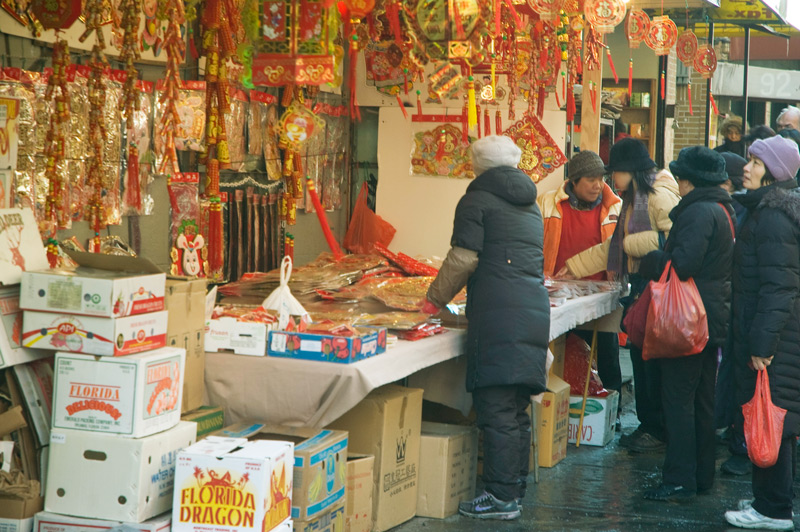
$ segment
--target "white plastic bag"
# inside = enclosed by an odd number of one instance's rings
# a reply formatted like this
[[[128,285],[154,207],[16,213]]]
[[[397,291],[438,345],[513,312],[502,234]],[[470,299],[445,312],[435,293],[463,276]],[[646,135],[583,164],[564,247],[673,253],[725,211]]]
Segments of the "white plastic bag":
[[[305,321],[311,321],[307,312],[297,299],[293,296],[288,285],[292,270],[292,260],[289,256],[285,256],[282,261],[280,272],[280,284],[262,303],[262,307],[265,309],[278,311],[279,315],[278,324],[278,330],[285,330],[289,322],[291,316],[298,316],[305,317]]]

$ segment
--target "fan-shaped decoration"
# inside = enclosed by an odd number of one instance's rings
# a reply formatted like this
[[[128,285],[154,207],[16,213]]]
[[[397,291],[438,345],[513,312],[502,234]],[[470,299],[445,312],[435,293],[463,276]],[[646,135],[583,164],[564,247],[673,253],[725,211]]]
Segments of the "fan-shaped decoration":
[[[645,39],[650,26],[650,19],[646,12],[640,9],[632,9],[629,13],[626,25],[626,33],[629,43],[630,48],[636,49]]]
[[[599,34],[613,33],[615,27],[624,20],[626,8],[623,0],[587,0],[584,7],[584,12],[587,20]]]
[[[678,38],[677,45],[677,58],[687,67],[691,67],[697,54],[698,46],[698,41],[696,36],[691,29],[685,29]]]
[[[556,18],[561,10],[564,0],[527,0],[528,4],[534,12],[538,14],[543,20],[551,20]]]
[[[667,55],[669,51],[675,44],[677,40],[677,27],[673,21],[667,16],[659,16],[652,19],[645,41],[648,46],[658,55]]]
[[[713,47],[707,44],[699,49],[694,59],[693,65],[696,71],[705,79],[710,79],[713,75],[717,66],[717,60],[715,51]]]

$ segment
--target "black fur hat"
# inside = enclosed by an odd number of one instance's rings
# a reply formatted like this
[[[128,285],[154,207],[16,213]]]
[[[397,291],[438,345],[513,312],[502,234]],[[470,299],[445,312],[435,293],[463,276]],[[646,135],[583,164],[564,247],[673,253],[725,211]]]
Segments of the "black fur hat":
[[[622,171],[629,172],[644,171],[649,170],[657,166],[651,158],[645,146],[642,142],[634,138],[628,137],[622,139],[614,144],[611,148],[609,155],[609,163],[606,168],[607,172]]]
[[[676,178],[690,181],[695,187],[704,186],[715,186],[724,183],[728,178],[725,160],[721,154],[703,146],[694,146],[681,149],[677,160],[670,162],[669,169]]]

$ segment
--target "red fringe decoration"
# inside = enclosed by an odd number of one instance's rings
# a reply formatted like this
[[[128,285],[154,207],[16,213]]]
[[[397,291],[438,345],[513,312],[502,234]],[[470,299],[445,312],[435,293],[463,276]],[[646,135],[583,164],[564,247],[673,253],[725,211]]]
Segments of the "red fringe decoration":
[[[358,58],[358,47],[352,42],[350,43],[349,58],[349,79],[350,99],[349,103],[350,109],[350,117],[359,121],[361,120],[360,110],[356,98],[356,62]]]
[[[501,135],[503,130],[502,125],[502,121],[501,112],[498,110],[495,115],[495,132],[497,135]]]
[[[592,105],[593,112],[597,113],[597,94],[595,85],[591,82],[589,84],[589,89],[590,97]]]
[[[689,112],[690,116],[693,116],[692,94],[691,89],[691,83],[689,80],[687,87],[688,98],[689,108]]]
[[[614,79],[615,79],[615,83],[619,83],[619,80],[615,67],[610,50],[609,48],[606,48],[606,54]]]
[[[719,115],[719,111],[716,103],[712,93],[709,92],[710,104],[711,102],[714,111],[716,115]]]
[[[481,122],[478,119],[477,124],[477,132],[478,138],[482,138]],[[480,106],[476,104],[476,116],[480,119],[481,111]]]
[[[417,91],[417,115],[421,117],[422,115],[422,107],[421,100],[420,91]]]
[[[662,71],[660,79],[660,89],[661,99],[665,99],[665,73]]]
[[[396,98],[399,105],[403,113],[405,119],[408,120],[409,117],[403,102],[401,99],[399,94],[396,94]]]
[[[517,13],[515,8],[511,0],[503,0],[507,7],[510,11],[513,17],[515,24],[517,30],[521,30],[523,27],[523,23],[521,19]]]
[[[574,118],[576,111],[576,106],[573,89],[567,93],[567,121],[572,122]]]
[[[389,20],[390,27],[397,45],[402,48],[403,42],[399,13],[400,6],[398,1],[393,1],[386,6],[386,14]]]
[[[632,95],[633,81],[633,61],[631,58],[629,61],[628,86],[628,91],[629,101]]]
[[[543,116],[545,99],[546,95],[544,84],[539,87],[537,102],[537,116],[541,118]]]
[[[484,111],[484,131],[487,136],[491,134],[490,118],[488,109],[487,107]],[[497,131],[494,133],[499,134]]]
[[[458,8],[458,0],[453,0],[452,4],[453,8],[453,13],[454,21],[456,28],[456,35],[458,40],[465,40],[466,36],[464,31],[462,18],[460,12]]]
[[[137,147],[132,143],[128,148],[127,182],[126,195],[126,201],[127,205],[133,208],[137,213],[141,211],[142,205],[139,165],[139,155]]]
[[[501,0],[494,0],[494,32],[495,36],[500,36],[501,11],[502,7]]]
[[[465,111],[462,115],[462,142],[465,147],[469,144],[469,133],[468,116]]]

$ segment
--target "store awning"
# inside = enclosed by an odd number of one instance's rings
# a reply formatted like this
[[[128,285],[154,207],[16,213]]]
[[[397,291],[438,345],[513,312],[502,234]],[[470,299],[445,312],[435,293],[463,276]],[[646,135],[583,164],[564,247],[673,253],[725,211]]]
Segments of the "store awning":
[[[800,27],[800,11],[797,7],[798,1],[780,0],[721,0],[718,8],[709,10],[708,16],[715,22],[715,37],[728,37],[739,36],[743,33],[741,27],[746,25],[767,33],[788,35],[797,32]],[[797,13],[789,14],[789,3],[796,7],[791,8]],[[795,25],[791,24],[794,19]]]

